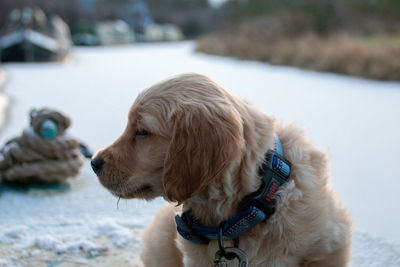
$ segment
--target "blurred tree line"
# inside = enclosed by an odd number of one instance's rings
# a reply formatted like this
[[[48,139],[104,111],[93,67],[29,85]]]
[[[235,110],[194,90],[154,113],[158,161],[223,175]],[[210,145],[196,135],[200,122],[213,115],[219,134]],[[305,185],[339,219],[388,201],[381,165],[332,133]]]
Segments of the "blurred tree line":
[[[274,18],[282,17],[286,24],[292,23],[295,25],[286,25],[290,28],[294,29],[296,33],[301,34],[305,31],[311,31],[322,35],[336,31],[356,32],[365,34],[379,32],[398,32],[400,28],[400,0],[228,0],[223,8],[228,9],[229,13],[227,23],[231,24],[251,18],[265,16],[276,17]]]
[[[190,37],[194,37],[204,33],[212,32],[221,22],[227,14],[226,10],[222,8],[218,9],[212,8],[208,0],[147,0],[149,7],[154,18],[157,23],[172,23],[178,25],[186,36]]]
[[[221,8],[226,10],[226,18],[214,33],[200,37],[196,45],[197,51],[243,59],[262,61],[275,65],[286,65],[321,71],[332,72],[383,80],[400,80],[400,0],[227,0]]]

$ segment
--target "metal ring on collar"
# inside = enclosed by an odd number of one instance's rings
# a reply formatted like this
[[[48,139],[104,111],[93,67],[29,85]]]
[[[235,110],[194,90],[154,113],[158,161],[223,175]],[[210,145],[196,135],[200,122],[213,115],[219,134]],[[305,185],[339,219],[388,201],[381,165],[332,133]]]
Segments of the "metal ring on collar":
[[[231,253],[227,253],[223,244],[223,231],[225,223],[226,222],[221,222],[221,223],[218,228],[219,232],[218,233],[218,243],[220,252],[223,257],[229,260],[233,260],[236,256],[235,254]],[[238,248],[239,242],[239,238],[235,238],[234,241],[234,247]]]

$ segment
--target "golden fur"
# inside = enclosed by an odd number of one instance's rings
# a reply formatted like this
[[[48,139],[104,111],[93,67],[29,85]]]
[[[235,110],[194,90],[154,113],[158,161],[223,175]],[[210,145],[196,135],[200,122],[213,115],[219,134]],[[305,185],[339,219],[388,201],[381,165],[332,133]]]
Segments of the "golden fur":
[[[350,257],[351,235],[351,223],[350,216],[329,184],[328,162],[325,154],[313,145],[295,125],[283,126],[247,103],[232,96],[210,79],[202,75],[189,73],[177,76],[146,89],[138,96],[130,111],[127,128],[120,138],[96,155],[105,161],[102,171],[98,173],[101,183],[117,196],[124,198],[141,198],[150,199],[160,195],[170,202],[182,204],[178,207],[168,204],[158,212],[153,222],[144,232],[141,257],[146,266],[211,266],[218,247],[214,240],[207,245],[195,245],[177,235],[174,215],[190,208],[203,225],[215,226],[234,215],[239,202],[245,195],[257,190],[261,182],[256,172],[264,159],[265,153],[274,146],[274,139],[277,135],[282,143],[285,156],[292,164],[291,181],[280,189],[276,212],[271,218],[247,231],[240,238],[240,247],[248,256],[250,266],[313,266],[336,267],[347,266]],[[148,132],[148,137],[136,133],[144,130]]]

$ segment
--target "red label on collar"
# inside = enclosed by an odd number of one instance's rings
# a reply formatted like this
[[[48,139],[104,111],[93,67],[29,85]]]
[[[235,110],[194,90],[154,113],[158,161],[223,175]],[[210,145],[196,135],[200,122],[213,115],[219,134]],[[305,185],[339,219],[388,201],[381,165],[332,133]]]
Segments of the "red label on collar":
[[[276,192],[279,187],[279,186],[276,182],[272,182],[272,184],[268,193],[265,199],[266,201],[271,202],[271,201],[273,198]]]

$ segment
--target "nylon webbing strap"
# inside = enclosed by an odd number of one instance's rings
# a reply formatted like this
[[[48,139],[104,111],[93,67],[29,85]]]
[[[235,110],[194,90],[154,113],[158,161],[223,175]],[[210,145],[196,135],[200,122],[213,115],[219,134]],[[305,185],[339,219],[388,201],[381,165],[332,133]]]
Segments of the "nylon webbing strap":
[[[280,140],[276,137],[275,145],[275,149],[268,152],[265,161],[259,170],[259,174],[262,178],[262,185],[257,191],[246,196],[239,205],[239,212],[232,218],[222,223],[223,231],[223,240],[231,240],[237,238],[243,233],[255,225],[264,221],[270,217],[275,212],[275,195],[280,186],[284,185],[289,179],[291,168],[290,162],[283,158],[283,152]],[[178,214],[175,218],[177,226],[177,230],[182,237],[196,244],[205,244],[212,240],[218,240],[219,234],[219,227],[215,227],[201,226],[191,214],[190,210],[183,213],[180,217]]]
[[[211,240],[218,240],[218,227],[210,227],[197,225],[193,220],[194,219],[190,216],[190,212],[184,212],[181,218],[178,214],[175,218],[177,225],[177,229],[180,235],[186,239],[196,244],[202,244],[207,243]],[[223,240],[230,240],[234,239],[238,237],[244,232],[255,225],[265,220],[265,214],[261,211],[253,206],[251,206],[246,210],[238,213],[232,218],[225,223],[223,227]]]

